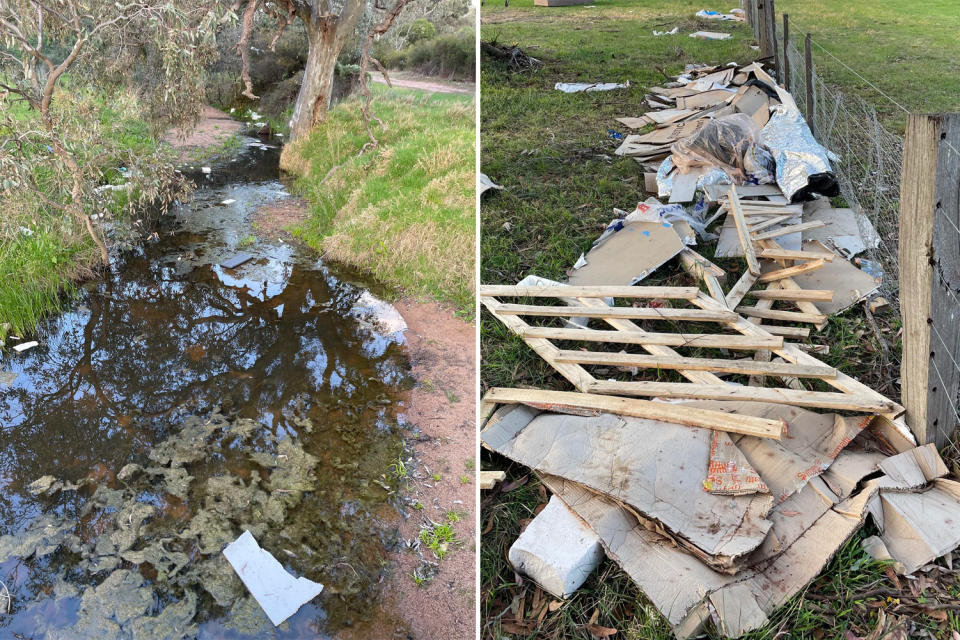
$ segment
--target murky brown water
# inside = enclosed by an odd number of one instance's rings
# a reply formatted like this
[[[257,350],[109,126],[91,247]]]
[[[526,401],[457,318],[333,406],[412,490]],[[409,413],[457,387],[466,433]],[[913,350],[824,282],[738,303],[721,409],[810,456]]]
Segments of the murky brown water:
[[[0,371],[17,374],[11,385],[0,388],[0,576],[12,595],[11,614],[0,616],[0,636],[31,638],[324,638],[346,625],[377,614],[377,586],[389,565],[388,552],[395,547],[399,479],[391,466],[404,452],[395,396],[407,383],[408,366],[399,334],[390,334],[372,322],[363,284],[353,284],[351,275],[325,266],[311,251],[252,238],[249,217],[257,207],[287,195],[277,173],[277,151],[252,148],[238,160],[197,177],[201,185],[189,204],[159,223],[159,237],[120,262],[108,276],[87,285],[67,311],[49,320],[36,337],[42,345],[23,354],[0,354]],[[246,528],[293,573],[325,584],[324,593],[275,630],[219,553]],[[231,270],[220,264],[241,251],[253,259]]]

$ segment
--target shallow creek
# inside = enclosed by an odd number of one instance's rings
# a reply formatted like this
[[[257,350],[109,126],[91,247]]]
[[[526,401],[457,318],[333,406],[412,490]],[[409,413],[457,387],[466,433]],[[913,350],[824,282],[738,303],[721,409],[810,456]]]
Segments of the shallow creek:
[[[398,460],[403,454],[403,428],[396,398],[409,383],[402,336],[380,322],[375,297],[351,274],[325,264],[310,250],[254,238],[251,217],[256,208],[289,196],[279,179],[277,149],[262,149],[247,138],[244,153],[205,174],[195,167],[199,187],[189,202],[162,218],[151,241],[113,265],[111,272],[85,285],[67,310],[48,320],[38,333],[39,346],[22,354],[0,353],[0,441],[0,576],[11,598],[0,597],[0,636],[22,638],[321,638],[378,613],[378,585],[390,568],[389,553],[398,548]],[[292,573],[325,584],[323,593],[275,630],[220,552],[246,529]],[[221,265],[242,252],[252,259],[230,270]]]

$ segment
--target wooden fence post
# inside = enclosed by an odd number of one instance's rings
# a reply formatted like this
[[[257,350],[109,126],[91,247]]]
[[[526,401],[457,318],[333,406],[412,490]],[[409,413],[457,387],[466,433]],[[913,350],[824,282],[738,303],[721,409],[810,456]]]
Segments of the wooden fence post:
[[[783,13],[783,78],[781,82],[785,89],[789,92],[791,91],[791,85],[789,51],[789,18],[787,13]]]
[[[816,136],[816,129],[814,119],[815,114],[814,105],[813,74],[813,69],[811,45],[811,37],[808,32],[805,37],[804,48],[806,103],[806,117],[807,123],[812,133]]]
[[[907,422],[921,444],[933,442],[940,448],[950,442],[957,427],[956,409],[960,385],[960,302],[960,154],[960,114],[943,115],[911,115],[907,122],[901,179],[899,252],[901,311],[903,323],[902,394]]]
[[[768,0],[756,0],[758,11],[758,18],[755,30],[759,33],[760,57],[763,59],[769,58],[772,53],[769,28],[768,15]]]

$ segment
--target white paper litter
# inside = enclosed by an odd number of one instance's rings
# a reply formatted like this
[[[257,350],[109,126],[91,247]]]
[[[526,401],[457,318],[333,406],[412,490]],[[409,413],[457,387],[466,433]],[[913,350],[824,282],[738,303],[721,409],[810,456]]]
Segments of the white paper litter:
[[[629,82],[623,83],[615,83],[609,82],[607,83],[555,83],[555,89],[567,93],[605,91],[624,88],[628,88],[630,86]]]
[[[679,31],[679,27],[675,27],[669,31],[661,31],[653,30],[653,35],[655,36],[672,35],[676,35]]]
[[[714,40],[724,40],[729,39],[732,37],[730,33],[709,32],[705,31],[699,31],[691,34],[690,33],[690,37],[694,38]]]
[[[237,200],[230,198],[232,199],[226,199],[221,202],[221,204],[225,205],[229,205],[235,203],[236,201]]]
[[[485,174],[481,172],[480,177],[480,193],[482,194],[489,189],[503,190],[505,188],[495,183]]]
[[[239,538],[224,549],[223,554],[240,578],[274,625],[278,626],[299,610],[301,606],[316,597],[324,586],[302,577],[293,578],[270,553],[260,548],[250,531],[245,531]]]
[[[30,341],[32,342],[27,342],[19,344],[12,348],[19,353],[23,352],[38,346],[39,343],[35,341]]]

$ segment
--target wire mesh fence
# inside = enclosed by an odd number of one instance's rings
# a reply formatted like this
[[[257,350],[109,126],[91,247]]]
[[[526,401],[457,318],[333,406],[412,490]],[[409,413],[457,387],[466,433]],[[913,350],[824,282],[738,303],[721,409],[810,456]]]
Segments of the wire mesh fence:
[[[814,40],[812,80],[813,109],[808,109],[804,53],[792,38],[786,48],[789,72],[786,84],[803,113],[812,115],[811,126],[818,140],[838,157],[832,164],[839,181],[842,196],[850,208],[863,213],[873,227],[861,223],[861,236],[870,244],[875,231],[876,247],[872,247],[858,259],[871,261],[883,270],[881,291],[898,310],[899,277],[898,244],[900,180],[902,166],[903,138],[886,129],[879,119],[875,108],[861,97],[841,91],[824,81],[816,69],[817,54],[823,47]],[[778,31],[778,51],[783,52],[782,31]]]

